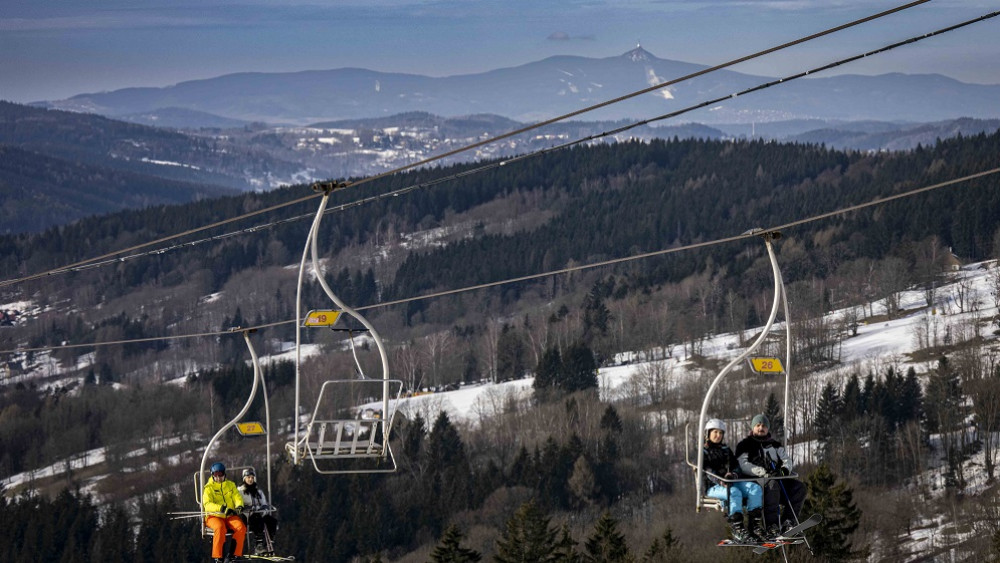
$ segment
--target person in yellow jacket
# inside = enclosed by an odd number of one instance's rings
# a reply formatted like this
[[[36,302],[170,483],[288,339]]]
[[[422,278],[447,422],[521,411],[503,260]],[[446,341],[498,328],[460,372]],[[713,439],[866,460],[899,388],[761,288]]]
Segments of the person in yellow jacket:
[[[233,530],[233,538],[235,542],[233,557],[230,561],[247,561],[242,556],[246,531],[246,526],[240,516],[244,507],[243,498],[235,483],[226,479],[226,469],[223,463],[216,462],[211,467],[212,478],[204,487],[202,499],[202,509],[207,515],[205,524],[213,530],[213,544],[212,553],[213,563],[222,563],[224,543],[227,527]]]

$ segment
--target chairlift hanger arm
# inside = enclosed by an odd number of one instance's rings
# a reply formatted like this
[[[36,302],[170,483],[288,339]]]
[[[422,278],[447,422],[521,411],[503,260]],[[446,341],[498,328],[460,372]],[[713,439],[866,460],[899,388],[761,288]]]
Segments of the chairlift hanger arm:
[[[737,365],[742,362],[760,346],[766,338],[775,321],[780,303],[784,298],[784,291],[783,282],[773,247],[774,233],[763,232],[759,229],[753,229],[747,233],[754,234],[761,231],[772,267],[774,283],[774,298],[770,315],[766,324],[758,337],[751,346],[725,366],[712,382],[706,394],[700,413],[698,429],[699,441],[704,434],[708,407],[715,390],[724,377]],[[695,483],[696,487],[696,511],[701,511],[701,490],[700,476],[704,470],[704,449],[699,447],[698,451]],[[787,301],[785,305],[787,315]]]
[[[214,444],[225,432],[234,426],[249,410],[256,395],[258,389],[260,377],[259,364],[256,354],[249,340],[249,334],[253,329],[246,330],[235,328],[231,332],[241,331],[245,341],[250,348],[254,363],[254,371],[253,382],[250,394],[246,402],[238,414],[218,431],[209,442],[205,449],[198,475],[198,481],[199,491],[204,488],[205,483],[203,481],[208,458]]]

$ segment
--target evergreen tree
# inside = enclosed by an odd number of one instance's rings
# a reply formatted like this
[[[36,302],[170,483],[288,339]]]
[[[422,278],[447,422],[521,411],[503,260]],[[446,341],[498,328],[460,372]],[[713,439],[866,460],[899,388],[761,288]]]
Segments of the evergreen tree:
[[[597,387],[597,365],[592,352],[584,343],[576,343],[568,348],[563,362],[560,381],[558,385],[562,390],[569,393]]]
[[[555,554],[557,530],[550,527],[550,519],[546,517],[532,500],[523,504],[507,522],[501,536],[496,542],[496,553],[493,560],[497,563],[546,563],[555,561]]]
[[[827,381],[822,391],[818,402],[816,414],[813,422],[813,426],[817,433],[817,436],[820,441],[825,442],[833,435],[835,428],[841,424],[840,416],[842,409],[841,399],[837,389],[832,382]]]
[[[422,414],[418,412],[412,421],[401,426],[403,457],[413,463],[417,463],[421,451],[426,427]]]
[[[655,538],[653,542],[644,554],[642,559],[642,563],[676,563],[680,562],[682,556],[679,541],[672,535],[672,530],[668,527],[661,537]]]
[[[593,532],[585,543],[586,552],[583,556],[583,561],[590,563],[634,563],[635,559],[631,554],[623,534],[618,531],[618,522],[606,511],[598,521]]]
[[[497,375],[500,380],[507,380],[521,378],[526,370],[525,359],[525,346],[515,327],[505,324],[498,339],[496,355],[497,359]]]
[[[842,395],[843,415],[843,422],[846,423],[860,416],[864,413],[864,406],[862,396],[860,383],[858,375],[854,372],[850,377],[845,385]]]
[[[572,537],[567,526],[563,525],[560,530],[558,539],[554,548],[552,561],[559,563],[578,563],[582,561],[581,555],[577,552],[576,547],[577,543]]]
[[[583,329],[584,340],[591,343],[595,337],[606,335],[612,318],[610,311],[604,303],[600,289],[601,281],[597,281],[584,300]]]
[[[865,553],[852,547],[850,537],[860,524],[861,512],[854,503],[852,490],[845,482],[839,482],[826,464],[820,464],[807,478],[808,494],[802,510],[807,514],[819,514],[823,516],[822,525],[811,528],[807,533],[814,554],[826,561],[842,561],[862,557]]]
[[[478,552],[468,548],[462,547],[460,543],[464,536],[455,525],[451,525],[446,530],[440,542],[435,548],[431,554],[430,561],[434,563],[473,563],[482,560],[482,555]]]
[[[93,545],[91,546],[92,560],[107,563],[132,563],[135,559],[135,543],[129,516],[126,510],[121,505],[112,505],[105,510],[102,516],[100,525],[95,532]]]
[[[924,405],[923,393],[914,368],[910,367],[907,371],[906,375],[901,385],[897,408],[899,415],[899,421],[902,426],[909,422],[919,422],[923,419]]]
[[[562,359],[558,348],[554,346],[546,348],[543,353],[536,368],[535,378],[533,384],[533,388],[537,391],[543,392],[543,395],[547,393],[556,385],[562,371]]]
[[[767,417],[771,425],[769,429],[771,433],[775,438],[780,440],[784,433],[784,421],[781,412],[781,405],[773,392],[768,395],[765,405],[764,413]]]
[[[457,430],[451,422],[446,412],[442,410],[434,424],[427,444],[428,466],[432,495],[435,505],[435,513],[432,519],[434,528],[439,528],[453,514],[468,507],[471,500],[471,471],[463,443]]]
[[[613,405],[608,405],[605,410],[601,418],[600,427],[602,430],[606,430],[617,433],[621,433],[623,430],[623,424],[616,410]]]
[[[950,432],[962,417],[961,411],[962,393],[961,384],[958,374],[952,369],[947,357],[942,356],[938,361],[936,369],[932,371],[928,380],[926,396],[927,402],[927,426],[930,433]]]

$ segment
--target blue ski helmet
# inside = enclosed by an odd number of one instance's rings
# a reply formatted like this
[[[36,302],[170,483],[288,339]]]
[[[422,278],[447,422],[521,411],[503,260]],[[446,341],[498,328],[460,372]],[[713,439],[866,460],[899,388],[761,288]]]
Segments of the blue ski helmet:
[[[214,474],[220,472],[224,474],[226,471],[225,465],[219,462],[215,462],[211,467],[211,473]]]

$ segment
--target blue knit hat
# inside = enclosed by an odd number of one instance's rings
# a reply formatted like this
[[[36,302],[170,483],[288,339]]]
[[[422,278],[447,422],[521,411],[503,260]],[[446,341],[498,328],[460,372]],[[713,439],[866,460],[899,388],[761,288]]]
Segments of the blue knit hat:
[[[762,414],[757,414],[759,415],[754,416],[751,422],[751,428],[755,427],[758,424],[762,424],[769,429],[770,425],[769,421],[766,415]]]

